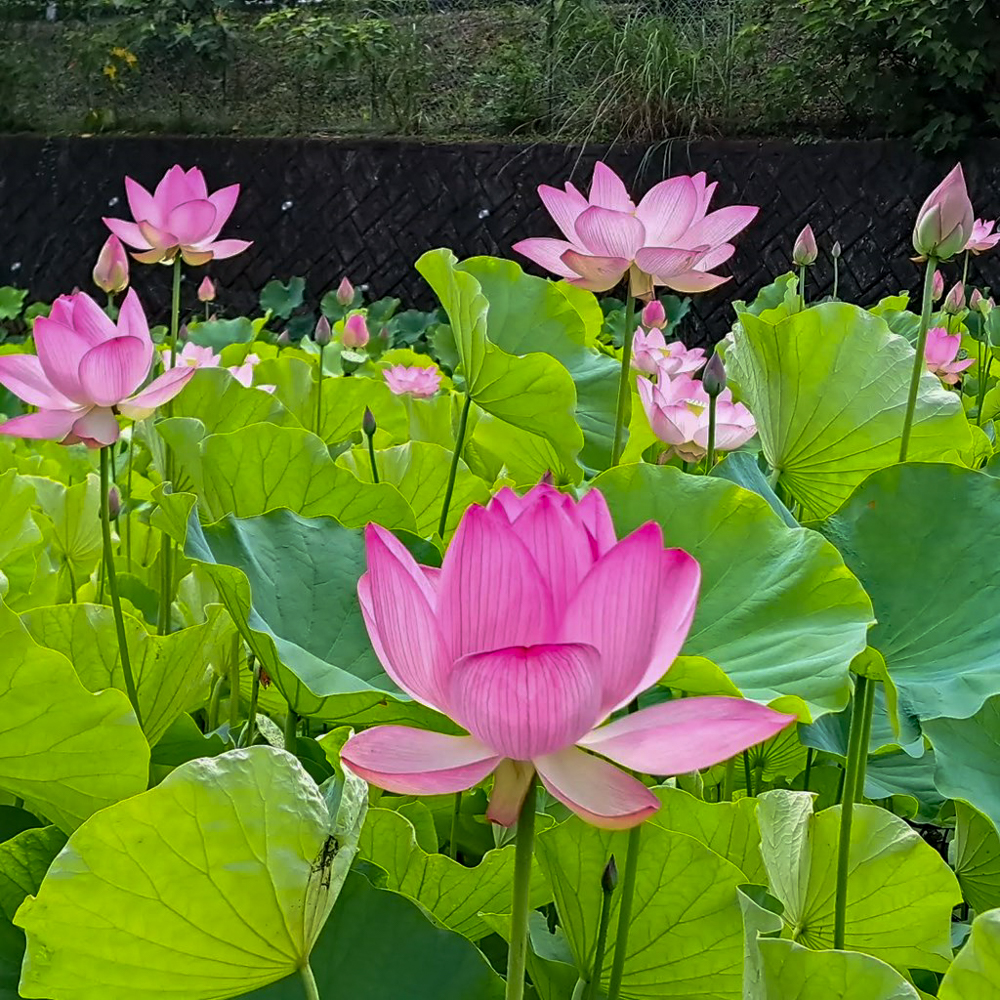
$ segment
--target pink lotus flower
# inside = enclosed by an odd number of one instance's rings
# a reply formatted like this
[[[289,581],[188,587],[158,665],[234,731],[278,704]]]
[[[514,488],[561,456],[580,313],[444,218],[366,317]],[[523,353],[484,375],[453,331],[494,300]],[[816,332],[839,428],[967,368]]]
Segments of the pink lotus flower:
[[[342,346],[350,350],[357,350],[366,346],[371,338],[364,315],[360,313],[355,313],[347,318],[341,337]]]
[[[968,195],[962,166],[958,164],[934,190],[925,201],[918,214],[913,233],[913,246],[921,259],[932,256],[945,260],[964,249],[973,233],[974,221],[974,211]]]
[[[648,329],[662,329],[666,327],[667,323],[667,318],[665,309],[661,302],[657,299],[653,299],[645,305],[641,313],[640,322],[642,326]]]
[[[672,378],[660,372],[656,384],[640,376],[638,380],[639,396],[652,430],[660,440],[671,446],[664,456],[664,461],[675,455],[687,462],[699,462],[707,453],[709,417],[709,397],[701,383],[684,374]],[[726,389],[718,396],[716,408],[716,452],[731,451],[739,448],[756,434],[754,418],[743,404],[733,402],[731,389]]]
[[[426,398],[434,395],[440,388],[442,373],[437,367],[431,367],[396,365],[384,370],[383,374],[386,382],[393,393],[397,395],[408,395],[420,398]]]
[[[200,302],[205,303],[209,303],[215,300],[216,296],[216,286],[207,274],[199,285],[197,292],[197,296]]]
[[[707,207],[717,184],[706,185],[706,174],[673,177],[654,186],[635,206],[620,178],[601,161],[595,166],[589,197],[585,198],[570,182],[563,191],[543,184],[538,194],[566,239],[534,238],[518,242],[514,249],[559,277],[596,292],[608,291],[629,272],[632,294],[647,295],[655,285],[664,285],[684,293],[706,292],[729,279],[710,273],[710,269],[727,261],[736,250],[728,241],[742,230],[757,216],[757,207],[733,205],[707,215]]]
[[[928,369],[945,383],[951,385],[958,384],[960,373],[975,363],[973,358],[956,361],[962,340],[959,334],[949,335],[944,327],[934,327],[928,330],[925,352],[925,359]]]
[[[372,643],[388,675],[415,700],[448,715],[471,734],[459,737],[388,724],[353,736],[341,750],[344,763],[374,785],[403,794],[441,794],[467,789],[496,774],[487,816],[496,823],[513,824],[536,771],[551,794],[590,823],[611,829],[638,824],[658,810],[658,800],[642,783],[614,764],[659,776],[705,768],[773,735],[794,719],[740,698],[686,698],[658,704],[601,726],[605,719],[659,680],[679,652],[694,615],[700,577],[698,562],[681,550],[664,550],[660,526],[650,521],[619,542],[603,496],[594,489],[579,502],[542,483],[522,498],[505,488],[485,507],[471,506],[465,514],[438,570],[420,566],[391,532],[372,524],[366,530],[368,570],[359,583],[359,599]]]
[[[87,293],[63,296],[56,300],[48,317],[38,317],[33,328],[37,355],[15,354],[0,357],[0,383],[25,402],[40,409],[36,412],[13,418],[0,426],[0,433],[34,439],[53,439],[67,444],[82,442],[94,448],[110,445],[119,439],[118,414],[141,420],[178,394],[194,372],[187,367],[164,373],[139,392],[150,371],[155,351],[145,315],[133,288],[124,299],[116,325]]]
[[[251,353],[246,356],[242,365],[230,367],[229,371],[240,384],[247,388],[254,388],[270,393],[275,393],[276,385],[260,385],[254,386],[254,370],[261,360],[257,354]]]
[[[793,246],[792,261],[797,266],[809,266],[815,263],[818,256],[818,249],[815,237],[810,225],[807,224],[797,237]]]
[[[120,240],[115,235],[111,235],[103,245],[94,268],[92,277],[95,285],[107,294],[115,294],[123,291],[128,287],[129,279],[129,265],[128,256]]]
[[[647,333],[640,328],[636,329],[633,339],[631,364],[634,369],[655,375],[659,372],[668,377],[678,374],[697,372],[705,363],[705,351],[701,348],[687,349],[681,341],[675,341],[667,344],[661,331],[655,329]]]
[[[971,237],[966,245],[965,249],[977,255],[994,248],[1000,239],[1000,231],[994,232],[997,220],[988,220],[976,219],[974,222]]]
[[[338,304],[345,307],[350,306],[353,302],[355,295],[355,288],[346,276],[342,278],[336,292],[336,297]]]
[[[221,363],[221,355],[217,354],[209,347],[204,347],[188,341],[176,355],[175,364],[171,365],[169,348],[161,349],[161,360],[165,369],[184,366],[196,368],[211,367],[218,367]]]
[[[213,259],[224,259],[237,255],[251,246],[250,242],[235,239],[219,240],[218,236],[236,204],[240,188],[238,184],[221,189],[209,195],[203,175],[197,167],[186,171],[178,164],[169,169],[152,194],[130,177],[124,178],[129,206],[135,221],[107,218],[103,220],[110,230],[128,245],[141,252],[132,255],[142,263],[172,262],[179,253],[188,265],[202,265]]]

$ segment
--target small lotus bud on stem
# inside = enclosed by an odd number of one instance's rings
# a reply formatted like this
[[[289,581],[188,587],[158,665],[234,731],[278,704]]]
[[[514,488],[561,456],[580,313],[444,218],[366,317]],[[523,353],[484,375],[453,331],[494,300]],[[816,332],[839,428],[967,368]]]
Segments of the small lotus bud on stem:
[[[802,267],[814,264],[818,256],[818,249],[815,237],[810,225],[806,224],[796,239],[793,247],[792,258],[794,265]]]
[[[831,255],[835,260],[839,260],[842,255],[842,249],[841,245],[839,241],[835,241],[831,249]]]
[[[364,347],[369,343],[370,336],[364,314],[354,312],[346,321],[341,339],[344,347],[353,351]]]
[[[337,289],[336,298],[340,305],[346,307],[352,305],[355,295],[355,289],[349,279],[345,276],[340,283]]]
[[[279,347],[286,347],[291,345],[291,339],[289,331],[285,328],[279,335],[276,342]]]
[[[200,302],[205,303],[209,303],[214,301],[216,297],[216,286],[207,274],[200,284],[197,291],[197,296]]]
[[[919,211],[913,231],[912,242],[920,260],[932,257],[938,260],[947,260],[965,248],[974,230],[974,211],[968,195],[962,166],[958,164],[930,194]]]
[[[332,338],[332,330],[331,325],[328,319],[325,315],[321,315],[315,326],[313,338],[315,343],[320,347],[324,347],[330,343]]]
[[[960,280],[950,290],[944,301],[943,306],[944,311],[951,315],[956,315],[964,309],[966,300],[964,286]]]
[[[371,438],[377,430],[377,425],[374,415],[369,407],[366,407],[364,413],[362,421],[362,429],[365,435]]]
[[[123,245],[117,236],[111,235],[102,247],[93,271],[93,279],[95,284],[109,296],[123,291],[127,288],[129,281],[129,263],[128,256]]]
[[[602,890],[606,895],[614,892],[618,882],[618,871],[614,855],[612,854],[602,873],[601,882]]]
[[[664,307],[659,300],[654,299],[646,304],[641,313],[640,323],[646,329],[663,329],[667,324],[667,319]]]
[[[717,397],[725,390],[727,383],[727,377],[721,355],[715,352],[707,364],[702,375],[702,385],[706,393],[711,397]]]
[[[121,500],[120,493],[116,485],[112,484],[109,489],[108,494],[108,505],[109,517],[113,520],[117,520],[121,511]]]

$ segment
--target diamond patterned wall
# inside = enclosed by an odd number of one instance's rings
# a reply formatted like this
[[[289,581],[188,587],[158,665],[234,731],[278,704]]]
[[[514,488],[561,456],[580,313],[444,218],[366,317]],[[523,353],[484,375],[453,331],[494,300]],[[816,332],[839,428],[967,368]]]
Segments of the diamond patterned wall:
[[[346,274],[378,296],[393,294],[409,305],[431,305],[431,293],[411,265],[425,249],[448,245],[461,257],[482,254],[512,256],[511,243],[527,235],[557,235],[534,191],[538,183],[587,182],[593,161],[602,156],[639,192],[668,174],[703,170],[720,181],[716,205],[738,202],[761,205],[760,217],[739,239],[730,284],[698,299],[692,341],[718,339],[730,325],[732,299],[750,297],[774,275],[788,269],[789,246],[800,228],[809,221],[826,249],[838,238],[843,246],[841,295],[864,302],[917,285],[917,269],[910,261],[909,233],[917,206],[953,162],[922,158],[903,142],[840,143],[817,145],[723,141],[666,144],[656,151],[546,145],[436,144],[369,140],[172,138],[67,138],[1,137],[0,142],[0,283],[28,287],[36,298],[49,299],[76,286],[88,289],[93,258],[106,235],[100,216],[126,214],[122,179],[126,173],[151,186],[173,162],[203,167],[211,188],[238,181],[244,189],[227,234],[255,240],[254,248],[240,257],[208,268],[221,285],[223,302],[231,312],[253,308],[259,290],[271,277],[307,276],[309,296],[315,301]],[[1000,142],[980,144],[964,161],[979,215],[1000,215]],[[135,266],[134,283],[153,311],[163,317],[168,297],[168,269]],[[987,255],[974,262],[973,277],[998,286],[995,258]],[[815,292],[827,289],[832,272],[826,255],[811,275]],[[184,294],[192,304],[199,274],[190,274]]]

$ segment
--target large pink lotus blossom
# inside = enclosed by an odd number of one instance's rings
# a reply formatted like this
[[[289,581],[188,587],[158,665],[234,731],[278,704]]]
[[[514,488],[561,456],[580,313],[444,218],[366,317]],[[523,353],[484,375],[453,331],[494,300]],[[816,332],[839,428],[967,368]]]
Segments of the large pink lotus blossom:
[[[427,398],[433,396],[440,388],[442,373],[437,367],[396,365],[383,370],[383,376],[391,391],[396,395],[407,395],[419,398]]]
[[[974,225],[974,211],[969,197],[961,164],[957,164],[927,198],[920,209],[913,231],[912,242],[920,260],[929,257],[946,260],[963,250],[972,236]]]
[[[957,334],[949,335],[944,327],[934,327],[928,330],[925,348],[925,360],[929,370],[940,377],[943,382],[950,385],[958,384],[960,373],[975,363],[973,358],[956,361],[961,346],[961,336]]]
[[[389,531],[372,524],[366,530],[368,570],[359,583],[359,599],[373,646],[388,675],[415,700],[449,716],[471,734],[459,737],[388,724],[353,736],[342,749],[342,761],[372,784],[402,794],[441,794],[467,789],[496,774],[487,816],[496,823],[513,824],[535,772],[550,793],[589,822],[608,828],[632,827],[658,810],[658,800],[642,783],[615,765],[657,775],[672,775],[707,767],[773,735],[794,719],[740,698],[709,697],[672,700],[600,725],[662,677],[678,653],[693,619],[700,578],[698,562],[682,550],[664,550],[660,526],[650,521],[619,542],[604,497],[593,489],[579,503],[544,483],[522,497],[505,488],[484,507],[469,507],[438,570],[421,566]]]
[[[709,396],[700,382],[685,374],[669,377],[665,372],[659,372],[656,383],[640,376],[638,380],[639,396],[652,430],[660,440],[671,446],[664,456],[664,461],[675,455],[688,462],[699,462],[707,454],[709,422]],[[718,397],[716,407],[716,429],[715,448],[717,452],[737,450],[757,433],[754,418],[743,404],[733,402],[731,389],[725,389]]]
[[[631,366],[635,369],[652,375],[662,371],[665,375],[672,376],[677,374],[697,372],[705,363],[705,351],[701,348],[687,349],[681,341],[674,341],[667,345],[663,333],[659,330],[652,330],[647,333],[638,327],[633,337]]]
[[[37,412],[13,418],[0,426],[0,433],[34,439],[53,439],[67,444],[81,442],[95,448],[110,445],[119,439],[118,414],[140,420],[177,395],[194,373],[189,367],[165,372],[140,391],[152,367],[154,349],[145,315],[133,288],[124,299],[116,325],[86,293],[63,296],[56,300],[49,315],[35,320],[34,337],[37,355],[13,354],[0,357],[0,383],[28,404],[39,408]]]
[[[138,250],[133,256],[142,263],[171,262],[179,253],[188,265],[200,265],[212,260],[232,257],[247,249],[252,243],[236,239],[219,240],[218,236],[234,209],[241,186],[235,184],[209,194],[202,172],[196,167],[186,171],[177,164],[168,170],[152,194],[130,177],[125,178],[127,198],[134,221],[107,218],[103,220],[110,230],[128,245]]]
[[[563,191],[543,184],[538,190],[544,204],[566,239],[532,238],[516,243],[514,249],[559,277],[596,292],[611,290],[628,272],[633,295],[647,295],[659,284],[687,294],[713,289],[728,279],[709,272],[730,258],[736,249],[728,242],[754,219],[759,208],[748,206],[730,206],[708,214],[707,207],[717,184],[707,185],[705,173],[669,178],[652,187],[636,206],[620,178],[602,162],[596,164],[588,198],[569,182]]]
[[[995,232],[996,220],[990,220],[976,219],[974,222],[971,237],[966,245],[965,249],[977,255],[993,248],[1000,240],[1000,231]]]

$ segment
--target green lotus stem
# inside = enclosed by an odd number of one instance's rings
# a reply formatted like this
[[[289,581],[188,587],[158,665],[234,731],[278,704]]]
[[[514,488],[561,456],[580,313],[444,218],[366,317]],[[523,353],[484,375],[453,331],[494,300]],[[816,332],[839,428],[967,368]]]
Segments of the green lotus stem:
[[[631,356],[633,329],[635,322],[635,298],[629,291],[626,295],[624,329],[621,365],[617,399],[616,415],[610,466],[615,466],[619,463],[624,446],[624,430],[625,416],[631,392],[630,378],[631,370]]]
[[[380,481],[372,435],[366,435],[367,439],[367,443],[370,465],[373,479],[373,483],[378,484]]]
[[[448,856],[455,860],[458,858],[458,830],[462,801],[462,792],[458,791],[454,795],[453,808],[451,820],[449,843],[449,852]]]
[[[723,800],[728,801],[732,801],[735,775],[735,765],[736,759],[734,755],[727,760],[722,795]]]
[[[521,810],[517,825],[512,904],[511,926],[507,967],[506,1000],[523,1000],[525,988],[525,977],[528,943],[528,924],[530,909],[530,882],[534,843],[536,803],[536,783],[532,780]]]
[[[742,753],[746,791],[748,797],[752,797],[752,777],[750,759],[748,750],[744,750]]]
[[[65,564],[66,570],[68,575],[70,594],[69,603],[73,604],[77,604],[76,592],[77,588],[75,578],[70,561],[67,557]]]
[[[570,1000],[585,1000],[589,985],[588,981],[584,978],[578,978],[571,996]]]
[[[845,939],[848,869],[853,812],[861,754],[867,751],[867,747],[862,748],[862,738],[865,727],[864,718],[869,680],[863,675],[858,675],[856,680],[851,717],[847,763],[840,822],[835,903],[834,949],[843,949]]]
[[[284,723],[284,732],[285,750],[289,753],[295,755],[297,751],[297,736],[298,716],[293,708],[289,706]]]
[[[629,829],[618,921],[615,943],[615,948],[607,995],[608,1000],[619,1000],[625,963],[631,921],[631,917],[641,841],[642,823]]]
[[[214,678],[206,713],[207,719],[207,728],[209,732],[214,732],[218,726],[218,720],[222,689],[224,684],[224,679],[220,674]]]
[[[861,751],[859,755],[858,770],[855,780],[854,798],[855,802],[863,801],[866,775],[873,717],[875,688],[875,683],[869,680],[865,688],[865,696],[863,709],[861,741]]]
[[[169,338],[169,367],[173,369],[176,356],[176,348],[180,323],[180,302],[182,257],[179,253],[175,258],[173,263],[171,311],[171,324]],[[172,411],[172,402],[167,402],[168,416]]]
[[[806,765],[803,783],[803,790],[809,791],[810,778],[814,757],[814,752],[813,748],[808,748],[807,751]]]
[[[124,528],[126,541],[125,545],[127,570],[131,573],[132,567],[132,526],[131,513],[133,460],[135,449],[135,436],[136,426],[133,421],[129,441],[129,449],[126,481],[127,505],[125,511],[125,524]]]
[[[710,394],[708,407],[709,413],[707,448],[706,475],[710,474],[714,466],[715,458],[716,423],[717,413],[717,396]]]
[[[799,289],[800,311],[806,310],[806,266],[802,264],[799,268]]]
[[[907,455],[921,374],[925,366],[924,355],[931,314],[932,301],[933,279],[937,264],[937,258],[929,256],[926,263],[919,330],[908,398],[901,439],[899,462],[905,462]]]
[[[839,255],[833,256],[833,269],[832,292],[832,299],[836,301],[838,297],[839,277]]]
[[[260,665],[256,664],[254,655],[251,650],[248,654],[248,665],[252,674],[252,685],[247,719],[237,741],[237,748],[244,748],[252,745],[256,732],[256,719],[260,685]]]
[[[467,391],[458,427],[455,446],[452,458],[443,505],[438,527],[438,534],[443,540],[446,529],[448,513],[454,490],[461,453],[463,449],[469,413],[472,401],[471,395]]]
[[[306,1000],[321,1000],[321,998],[315,978],[307,958],[305,963],[300,969],[300,974],[302,979]]]
[[[962,286],[964,291],[966,285],[971,251],[966,250],[964,254],[962,277]]]
[[[235,734],[239,720],[239,694],[240,690],[239,675],[241,645],[241,638],[238,632],[234,638],[232,659],[230,664],[229,681],[229,714],[230,732]]]
[[[322,413],[322,391],[324,372],[324,356],[325,344],[319,346],[319,363],[317,387],[317,400],[315,420],[315,431],[316,435],[322,437],[321,433]]]
[[[613,854],[602,876],[602,902],[595,953],[589,984],[584,995],[587,1000],[595,1000],[603,970],[612,898],[617,877],[614,871],[614,859]],[[613,876],[609,878],[609,869]]]
[[[101,521],[103,542],[104,562],[115,623],[126,692],[140,727],[142,722],[136,686],[132,670],[119,594],[111,540],[111,520],[109,514],[109,446],[100,448]]]

